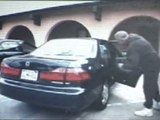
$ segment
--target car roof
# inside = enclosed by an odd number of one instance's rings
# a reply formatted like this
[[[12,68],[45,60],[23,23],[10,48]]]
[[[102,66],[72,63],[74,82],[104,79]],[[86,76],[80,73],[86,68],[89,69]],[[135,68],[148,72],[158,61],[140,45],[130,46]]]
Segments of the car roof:
[[[59,38],[51,39],[48,41],[53,40],[93,40],[102,41],[106,41],[107,43],[107,40],[96,38],[82,37],[80,38]]]
[[[13,39],[0,39],[0,42],[10,41],[17,42],[25,42],[23,40]]]

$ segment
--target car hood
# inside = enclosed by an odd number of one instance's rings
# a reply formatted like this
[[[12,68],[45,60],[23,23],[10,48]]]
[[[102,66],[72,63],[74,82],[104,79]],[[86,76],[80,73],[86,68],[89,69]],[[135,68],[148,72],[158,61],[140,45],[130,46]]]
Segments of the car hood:
[[[7,58],[2,62],[4,62],[8,64],[9,66],[16,67],[24,69],[31,69],[42,70],[46,70],[53,69],[61,67],[81,67],[83,65],[88,63],[88,60],[86,59],[69,59],[71,60],[66,59],[62,59],[54,58],[56,59],[51,58],[53,59],[47,58],[42,58],[29,55],[21,55],[23,56],[18,56]]]

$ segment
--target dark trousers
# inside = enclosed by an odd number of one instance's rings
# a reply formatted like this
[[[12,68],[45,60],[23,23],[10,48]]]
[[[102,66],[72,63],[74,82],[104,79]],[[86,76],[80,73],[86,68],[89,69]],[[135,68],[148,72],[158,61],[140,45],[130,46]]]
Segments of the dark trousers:
[[[146,57],[143,58],[145,58],[143,62],[143,68],[142,66],[143,70],[144,78],[144,83],[143,87],[144,91],[145,101],[144,106],[147,108],[152,108],[153,103],[153,99],[157,101],[158,103],[160,100],[160,96],[158,88],[158,79],[160,68],[160,59],[158,57],[157,58],[155,54],[152,54]]]
[[[158,83],[157,83],[159,71],[145,71],[144,74],[144,86],[143,84],[144,91],[145,101],[144,106],[147,108],[152,108],[153,103],[153,99],[157,101],[158,102],[160,101],[160,97],[158,89]]]

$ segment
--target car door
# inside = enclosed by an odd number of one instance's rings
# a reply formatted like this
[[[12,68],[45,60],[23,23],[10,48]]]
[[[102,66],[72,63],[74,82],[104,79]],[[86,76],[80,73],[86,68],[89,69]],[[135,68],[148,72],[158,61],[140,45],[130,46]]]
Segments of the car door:
[[[107,74],[109,74],[110,60],[111,59],[110,52],[107,45],[105,41],[101,41],[100,44],[99,48],[100,46],[100,55],[102,62],[103,66],[104,70],[103,68],[103,73],[106,77],[110,75]]]
[[[113,43],[109,43],[110,47],[111,55],[112,59],[113,63],[112,61],[112,66],[113,68],[111,74],[112,72],[113,80],[115,81],[129,86],[134,87],[135,87],[138,81],[138,80],[142,73],[140,69],[138,67],[133,70],[128,70],[122,69],[123,65],[127,59],[126,55],[121,53],[114,45]]]

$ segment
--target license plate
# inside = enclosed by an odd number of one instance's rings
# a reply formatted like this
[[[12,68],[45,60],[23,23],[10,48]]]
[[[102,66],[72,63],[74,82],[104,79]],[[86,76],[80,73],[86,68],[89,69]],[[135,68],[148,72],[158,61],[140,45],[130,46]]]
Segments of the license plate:
[[[34,70],[29,70],[23,69],[21,73],[21,79],[29,80],[36,81],[38,78],[38,71]]]

